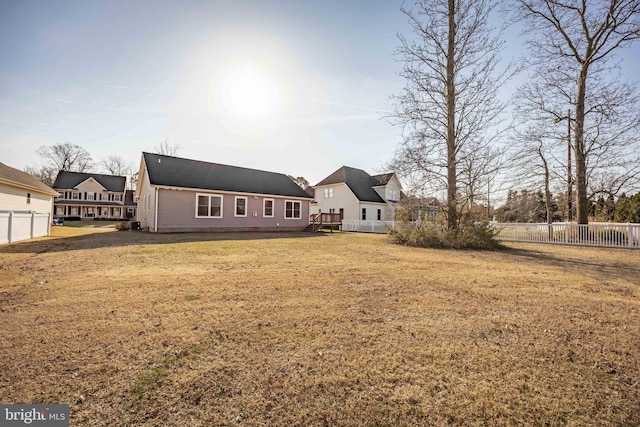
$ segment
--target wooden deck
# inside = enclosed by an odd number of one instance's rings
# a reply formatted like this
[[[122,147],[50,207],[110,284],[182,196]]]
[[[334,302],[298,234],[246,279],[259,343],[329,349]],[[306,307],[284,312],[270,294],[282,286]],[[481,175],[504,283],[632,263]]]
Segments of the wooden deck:
[[[318,214],[314,214],[310,216],[310,223],[307,230],[314,232],[328,230],[332,232],[335,230],[340,231],[342,227],[342,214],[338,213],[320,213]]]

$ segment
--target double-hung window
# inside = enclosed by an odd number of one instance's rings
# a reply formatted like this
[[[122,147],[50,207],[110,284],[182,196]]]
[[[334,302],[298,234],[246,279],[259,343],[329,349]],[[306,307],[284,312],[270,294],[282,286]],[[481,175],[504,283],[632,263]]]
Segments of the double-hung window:
[[[263,204],[263,217],[274,217],[274,200],[272,199],[264,199]]]
[[[87,192],[86,195],[86,200],[95,200],[95,193],[93,192]]]
[[[325,188],[324,191],[324,198],[332,198],[333,196],[333,188]]]
[[[246,217],[247,215],[247,197],[237,196],[235,198],[235,216],[238,217]]]
[[[218,195],[211,195],[197,194],[196,201],[196,218],[222,218],[223,214],[223,201],[222,196]]]
[[[287,200],[285,203],[285,219],[301,219],[301,214],[302,206],[300,201],[291,201]]]

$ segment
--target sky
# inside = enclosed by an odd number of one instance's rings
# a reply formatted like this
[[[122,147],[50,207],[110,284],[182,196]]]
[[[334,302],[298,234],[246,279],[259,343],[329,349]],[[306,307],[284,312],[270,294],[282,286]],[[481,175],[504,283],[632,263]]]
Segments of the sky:
[[[398,43],[397,33],[410,34],[406,17],[400,12],[401,0],[271,0],[267,1],[235,0],[182,1],[154,0],[67,1],[0,0],[0,162],[19,169],[43,163],[35,152],[39,147],[68,142],[85,147],[96,163],[111,155],[119,155],[137,171],[142,151],[155,152],[162,142],[178,147],[180,157],[302,176],[313,185],[344,165],[363,169],[372,174],[383,172],[401,138],[401,130],[381,117],[393,108],[389,96],[399,93],[405,83],[397,74],[402,66],[392,54]],[[626,69],[638,72],[638,49],[627,52]],[[511,40],[506,56],[520,55],[521,45]]]

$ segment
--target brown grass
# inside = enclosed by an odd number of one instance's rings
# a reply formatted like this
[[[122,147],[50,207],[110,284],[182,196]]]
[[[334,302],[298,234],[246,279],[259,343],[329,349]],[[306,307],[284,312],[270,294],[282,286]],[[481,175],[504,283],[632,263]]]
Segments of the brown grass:
[[[515,244],[500,252],[429,250],[391,245],[384,236],[346,233],[322,234],[190,234],[164,235],[96,229],[54,227],[52,237],[0,247],[0,403],[69,403],[72,425],[210,426],[215,425],[379,425],[491,426],[508,425],[640,425],[640,253],[635,251]]]

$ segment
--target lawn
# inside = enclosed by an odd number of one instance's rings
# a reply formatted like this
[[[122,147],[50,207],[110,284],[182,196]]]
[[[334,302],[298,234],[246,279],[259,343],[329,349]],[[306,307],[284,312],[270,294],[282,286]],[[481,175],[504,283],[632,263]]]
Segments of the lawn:
[[[212,426],[216,425],[379,426],[427,425],[444,426],[557,425],[640,426],[640,251],[509,243],[505,250],[492,252],[417,249],[393,245],[384,236],[352,233],[314,234],[154,234],[99,228],[53,227],[51,237],[0,247],[0,403],[69,403],[72,426]]]

